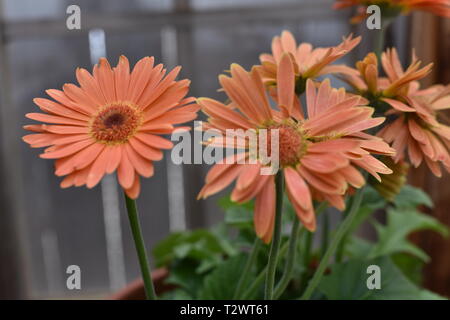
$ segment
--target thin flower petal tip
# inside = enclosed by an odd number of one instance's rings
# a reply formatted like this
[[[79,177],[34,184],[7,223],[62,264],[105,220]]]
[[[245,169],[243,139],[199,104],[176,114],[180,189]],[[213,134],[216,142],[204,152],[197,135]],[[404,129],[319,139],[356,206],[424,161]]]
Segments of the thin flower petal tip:
[[[315,230],[316,225],[313,201],[326,201],[337,208],[343,208],[344,204],[343,198],[349,186],[359,188],[365,183],[364,178],[358,169],[366,170],[375,177],[379,177],[379,173],[387,174],[390,170],[371,154],[392,155],[393,149],[380,138],[362,132],[381,123],[385,118],[372,118],[373,108],[361,106],[362,99],[354,95],[347,94],[345,90],[332,88],[329,79],[319,83],[309,80],[305,82],[307,118],[302,115],[295,96],[295,67],[290,55],[281,52],[278,64],[277,87],[270,89],[268,96],[262,78],[243,69],[232,66],[230,76],[221,76],[221,85],[234,108],[227,108],[220,102],[212,99],[202,98],[197,100],[208,117],[207,128],[214,128],[225,137],[228,129],[240,129],[254,132],[259,139],[264,132],[269,135],[278,133],[279,164],[285,178],[287,195],[294,207],[298,217],[309,230]],[[214,165],[207,175],[205,183],[197,198],[204,198],[220,191],[235,182],[231,197],[233,201],[241,203],[255,198],[255,231],[260,238],[267,242],[272,238],[273,220],[275,212],[274,175],[262,174],[261,169],[268,169],[271,163],[263,163],[260,159],[255,163],[249,163],[250,151],[248,137],[243,137],[244,141],[239,145],[246,150],[239,156],[246,161],[238,162],[236,156],[223,163]],[[287,33],[283,33],[281,38],[288,42]],[[225,142],[226,138],[219,140]]]
[[[66,176],[61,183],[62,188],[85,185],[89,188],[95,187],[105,174],[117,172],[118,181],[129,197],[136,198],[140,191],[139,177],[151,177],[154,173],[153,161],[162,160],[162,149],[172,149],[172,142],[160,136],[177,130],[177,125],[193,120],[200,107],[195,105],[195,98],[186,98],[189,88],[189,80],[175,80],[181,67],[175,68],[168,74],[161,64],[154,66],[154,57],[146,57],[138,61],[131,71],[127,57],[121,55],[116,67],[111,67],[107,59],[101,58],[98,64],[94,66],[92,74],[83,68],[76,68],[76,74],[79,86],[69,83],[63,84],[63,90],[49,89],[45,92],[54,100],[43,98],[33,98],[34,103],[41,109],[42,113],[28,113],[25,117],[42,123],[23,127],[34,133],[23,137],[24,141],[32,147],[47,147],[39,157],[47,159],[55,159],[55,175]]]

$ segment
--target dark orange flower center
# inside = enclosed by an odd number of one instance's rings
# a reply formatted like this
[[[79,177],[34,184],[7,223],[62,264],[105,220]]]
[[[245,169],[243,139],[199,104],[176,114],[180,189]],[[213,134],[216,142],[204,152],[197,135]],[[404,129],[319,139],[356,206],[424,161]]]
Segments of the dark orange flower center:
[[[126,142],[135,132],[140,123],[141,116],[137,110],[132,106],[125,104],[113,104],[105,107],[97,114],[92,123],[91,128],[91,135],[99,142],[108,144],[121,143]]]
[[[279,148],[279,162],[282,167],[291,166],[296,164],[299,162],[304,150],[304,140],[301,134],[298,129],[293,126],[289,125],[280,125],[268,128],[267,151],[269,156],[271,153],[271,131],[275,129],[278,130]]]

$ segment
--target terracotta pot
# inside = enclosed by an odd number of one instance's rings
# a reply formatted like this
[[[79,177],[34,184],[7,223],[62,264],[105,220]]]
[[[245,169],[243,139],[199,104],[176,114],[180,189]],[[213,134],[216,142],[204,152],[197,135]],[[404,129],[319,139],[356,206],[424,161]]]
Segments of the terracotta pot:
[[[145,300],[145,291],[143,281],[142,279],[136,279],[127,286],[116,293],[109,297],[109,299],[114,300]],[[152,274],[152,278],[154,283],[156,294],[161,294],[170,290],[174,288],[174,286],[165,284],[164,281],[168,275],[168,270],[164,268],[153,270]]]

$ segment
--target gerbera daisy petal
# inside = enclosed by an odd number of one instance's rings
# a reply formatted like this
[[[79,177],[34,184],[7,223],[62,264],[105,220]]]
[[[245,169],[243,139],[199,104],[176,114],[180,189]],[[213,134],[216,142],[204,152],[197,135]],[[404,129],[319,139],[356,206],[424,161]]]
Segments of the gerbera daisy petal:
[[[93,162],[88,175],[86,183],[86,187],[88,188],[92,188],[98,184],[105,174],[106,172],[106,167],[109,159],[108,158],[109,152],[106,150],[109,148],[104,148],[98,155],[97,157]]]
[[[226,165],[228,164],[216,164],[215,167],[221,168],[217,170],[218,174],[214,178],[210,178],[207,184],[202,188],[197,197],[198,199],[205,198],[209,197],[209,196],[222,190],[228,186],[231,182],[235,180],[241,171],[242,167],[236,164]]]
[[[91,139],[86,140],[78,141],[72,144],[64,145],[59,147],[53,151],[47,151],[48,149],[43,153],[39,156],[42,158],[47,159],[55,159],[65,157],[73,154],[95,143],[96,142]]]
[[[91,164],[95,159],[106,147],[106,146],[94,143],[73,155],[70,162],[67,163],[67,165],[70,165],[73,169],[80,170]],[[59,176],[60,175],[64,175],[65,168],[56,168],[63,171],[56,171],[55,174]]]
[[[122,154],[120,163],[117,170],[118,180],[123,189],[127,189],[131,188],[135,178],[135,171],[133,166],[126,151],[127,150],[122,150]]]
[[[118,62],[117,66],[113,69],[114,73],[114,78],[116,94],[118,101],[125,101],[129,86],[130,78],[130,68],[128,59],[125,56],[121,55]]]
[[[123,147],[121,146],[111,146],[110,148],[109,146],[110,152],[109,159],[108,163],[106,167],[106,173],[110,174],[114,172],[117,168],[119,166],[122,155],[122,151]]]
[[[137,101],[143,92],[152,74],[154,63],[154,57],[144,57],[136,63],[135,67],[134,67],[130,77],[130,82],[128,91],[127,96],[127,100],[132,101]]]
[[[254,222],[256,234],[262,239],[266,234],[270,232],[270,228],[275,215],[275,200],[276,202],[275,186],[273,182],[271,183],[267,183],[261,191],[256,198],[255,205]],[[269,237],[266,237],[266,242],[270,241]]]
[[[136,176],[134,181],[131,187],[125,190],[127,196],[133,199],[136,199],[138,196],[140,192],[141,187],[140,182],[140,180],[138,176]]]
[[[288,54],[283,54],[279,63],[277,77],[278,103],[283,106],[287,107],[288,115],[291,114],[294,101],[295,87],[295,78],[293,66],[290,58]]]
[[[132,146],[135,151],[139,153],[143,157],[153,161],[157,161],[162,159],[163,155],[163,154],[160,150],[149,145],[136,137],[131,138],[128,143]]]
[[[231,200],[240,203],[246,202],[250,200],[258,194],[271,178],[271,176],[267,175],[258,175],[251,184],[248,185],[247,188],[243,189],[236,187],[233,190],[231,194]],[[241,176],[245,170],[243,169],[239,176]]]
[[[76,73],[76,77],[78,81],[82,90],[89,99],[99,106],[106,104],[107,101],[101,90],[99,85],[95,78],[85,69],[81,68],[77,68]]]
[[[304,210],[309,210],[312,206],[312,201],[309,189],[303,179],[295,169],[291,167],[289,167],[284,170],[284,174],[286,183],[286,187],[288,188],[288,192],[293,196],[293,201]]]
[[[152,176],[154,172],[154,167],[152,162],[147,160],[143,157],[131,147],[127,144],[125,147],[126,152],[131,163],[135,169],[137,173],[144,177],[148,177],[147,178]]]
[[[97,81],[107,101],[115,101],[116,99],[115,80],[114,76],[114,72],[111,67],[109,63],[106,58],[101,58],[98,65],[95,66],[93,71],[94,77]]]
[[[83,113],[74,110],[68,107],[45,98],[36,98],[32,101],[37,105],[38,105],[41,110],[50,114],[82,121],[88,121],[89,117]]]
[[[87,126],[87,125],[86,121],[78,120],[70,118],[51,115],[39,113],[29,113],[25,115],[26,117],[33,120],[45,122],[57,124],[61,124],[79,126]]]

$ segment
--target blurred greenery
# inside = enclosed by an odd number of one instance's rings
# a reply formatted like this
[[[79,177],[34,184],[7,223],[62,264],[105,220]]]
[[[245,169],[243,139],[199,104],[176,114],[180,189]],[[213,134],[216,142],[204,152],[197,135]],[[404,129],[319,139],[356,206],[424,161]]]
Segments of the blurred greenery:
[[[371,187],[367,186],[364,192],[363,202],[352,225],[345,248],[344,256],[347,260],[341,263],[332,263],[314,295],[314,299],[440,299],[441,297],[420,288],[422,266],[430,258],[409,240],[409,236],[415,231],[428,230],[437,232],[445,236],[448,232],[447,228],[434,218],[421,212],[421,207],[432,207],[432,201],[422,190],[406,185],[392,202],[388,202]],[[176,289],[166,293],[161,297],[167,299],[232,299],[238,282],[256,236],[253,227],[253,202],[238,204],[231,201],[229,196],[219,200],[219,205],[224,211],[224,221],[210,230],[202,229],[173,233],[163,240],[155,247],[153,252],[157,266],[168,268],[170,272],[166,282],[177,285]],[[281,299],[294,299],[300,296],[320,260],[320,246],[309,251],[307,238],[315,235],[302,228],[299,237],[297,258],[294,265],[294,276]],[[367,276],[366,267],[372,264],[378,264],[382,271],[382,290],[368,290],[366,284]],[[290,203],[284,199],[282,244],[287,244],[293,219],[297,217]],[[269,246],[264,244],[259,250],[255,264],[250,271],[251,284],[266,266]],[[366,221],[373,226],[377,235],[377,241],[372,241],[352,234]],[[258,282],[250,299],[261,299],[263,295],[263,282]],[[386,216],[386,223],[382,224],[373,217],[375,211],[383,211]],[[285,262],[285,257],[281,256],[278,263],[277,280],[281,277]]]
[[[343,263],[335,264],[331,267],[331,273],[323,277],[318,289],[328,300],[388,300],[392,299],[401,300],[427,300],[446,299],[429,291],[420,288],[410,281],[392,261],[388,256],[383,256],[378,258],[366,260],[349,260]],[[369,289],[367,285],[367,280],[369,276],[367,268],[372,265],[377,265],[380,269],[380,289]]]

